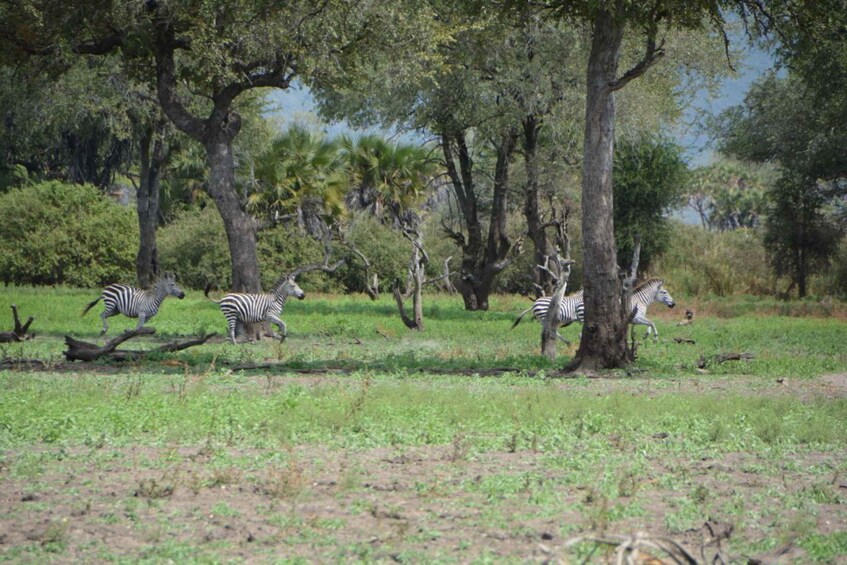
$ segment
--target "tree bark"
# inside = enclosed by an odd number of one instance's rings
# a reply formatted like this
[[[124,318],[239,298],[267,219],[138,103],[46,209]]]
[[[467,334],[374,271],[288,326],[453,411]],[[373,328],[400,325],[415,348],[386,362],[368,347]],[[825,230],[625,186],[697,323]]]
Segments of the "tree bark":
[[[507,233],[507,198],[510,162],[515,149],[518,133],[510,131],[505,133],[498,146],[494,178],[494,189],[487,241],[483,244],[482,229],[473,179],[472,162],[462,133],[451,135],[442,133],[442,147],[447,168],[467,232],[467,238],[458,233],[449,234],[460,244],[463,253],[459,281],[457,287],[462,296],[466,310],[487,310],[492,285],[495,278],[509,263],[507,257],[512,245]],[[460,164],[457,170],[456,161]]]
[[[160,193],[160,177],[161,169],[166,159],[166,153],[162,136],[164,126],[160,124],[156,128],[152,127],[148,128],[141,137],[140,154],[140,181],[136,191],[137,197],[137,211],[140,233],[140,242],[136,260],[137,282],[141,288],[148,288],[157,278],[159,271],[159,266],[156,235],[159,211]]]
[[[232,290],[236,292],[262,292],[257,250],[257,223],[244,209],[236,189],[234,170],[235,169],[232,139],[227,136],[221,136],[210,139],[204,144],[210,167],[210,175],[208,189],[222,218],[227,237],[232,264]]]
[[[540,126],[539,120],[533,115],[527,115],[523,121],[523,143],[526,177],[526,183],[524,207],[524,213],[527,224],[527,233],[534,245],[534,265],[544,264],[545,258],[551,255],[550,247],[540,210],[538,159],[537,151],[538,137]],[[553,294],[554,289],[553,279],[550,273],[540,269],[532,269],[532,276],[536,291],[536,297]]]
[[[582,228],[584,255],[585,322],[579,349],[569,368],[593,370],[626,366],[630,360],[626,338],[626,322],[621,305],[621,282],[618,275],[613,219],[612,165],[614,146],[615,104],[613,86],[616,81],[620,50],[625,24],[606,10],[601,10],[594,21],[592,43],[587,70],[587,87],[582,194]]]

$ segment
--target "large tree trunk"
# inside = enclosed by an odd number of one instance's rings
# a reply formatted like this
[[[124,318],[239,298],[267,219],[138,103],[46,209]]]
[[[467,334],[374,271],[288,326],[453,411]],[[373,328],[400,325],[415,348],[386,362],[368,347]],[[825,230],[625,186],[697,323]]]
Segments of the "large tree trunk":
[[[451,136],[443,133],[442,139],[447,168],[468,234],[466,238],[455,231],[450,234],[461,246],[463,254],[458,289],[463,298],[466,311],[487,310],[492,285],[495,278],[509,263],[507,258],[511,245],[507,232],[507,197],[510,161],[515,149],[517,134],[511,130],[505,134],[498,147],[494,178],[494,191],[487,240],[483,247],[481,222],[478,214],[477,199],[473,182],[472,164],[463,134]],[[459,166],[457,170],[454,159],[458,160]]]
[[[166,158],[166,154],[160,134],[151,127],[142,135],[140,150],[140,181],[136,191],[137,195],[137,211],[140,233],[140,244],[136,259],[137,282],[141,288],[147,288],[152,285],[158,275],[159,269],[156,235],[159,211],[160,191],[160,178],[161,168]]]
[[[624,30],[623,22],[616,19],[607,11],[601,11],[594,21],[592,45],[587,70],[587,89],[582,192],[582,228],[584,256],[585,322],[579,349],[570,367],[589,370],[613,368],[627,365],[630,361],[626,338],[626,321],[621,303],[621,283],[618,272],[613,224],[612,162],[614,147],[615,101],[612,87],[616,79],[620,49]]]
[[[256,245],[257,224],[244,210],[236,189],[233,150],[233,141],[241,128],[241,118],[232,108],[237,95],[251,86],[239,83],[219,90],[212,96],[212,108],[208,117],[201,118],[191,113],[183,103],[178,92],[174,53],[180,43],[175,36],[175,31],[166,17],[158,14],[154,20],[157,29],[156,48],[156,67],[158,96],[163,110],[175,126],[204,146],[210,166],[209,189],[223,220],[228,240],[232,264],[232,289],[241,292],[257,292],[261,290],[260,275]]]
[[[257,251],[257,223],[243,208],[236,189],[232,140],[226,137],[209,140],[204,144],[210,166],[209,191],[222,218],[227,236],[232,263],[232,290],[238,292],[262,292]]]
[[[534,245],[534,265],[542,265],[546,263],[546,258],[550,257],[551,251],[544,224],[541,217],[540,206],[538,161],[537,148],[540,125],[539,121],[534,115],[527,115],[523,121],[523,142],[526,176],[526,183],[524,207],[524,213],[527,224],[527,233]],[[533,269],[532,274],[537,296],[553,294],[554,286],[553,278],[549,272],[538,269]]]

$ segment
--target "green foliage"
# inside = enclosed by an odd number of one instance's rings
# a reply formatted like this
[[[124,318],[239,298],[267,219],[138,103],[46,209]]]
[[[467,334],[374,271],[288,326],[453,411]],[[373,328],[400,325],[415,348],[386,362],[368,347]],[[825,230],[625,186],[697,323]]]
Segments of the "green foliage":
[[[770,271],[761,233],[755,230],[741,229],[725,232],[707,231],[699,227],[672,222],[670,226],[667,248],[664,255],[653,265],[653,272],[671,282],[673,290],[691,296],[728,296],[734,294],[773,294],[775,281]]]
[[[0,67],[0,107],[4,108],[5,117],[0,124],[0,153],[3,157],[0,169],[10,169],[17,165],[24,165],[34,179],[60,179],[72,183],[91,183],[101,188],[107,187],[132,159],[132,122],[152,111],[137,85],[129,83],[115,59],[103,57],[90,61],[78,60],[68,65],[58,77],[45,76],[42,62],[14,67]]]
[[[223,223],[217,211],[209,205],[205,209],[185,211],[177,214],[175,220],[158,231],[157,239],[162,270],[177,273],[181,285],[196,289],[203,288],[210,282],[219,288],[229,288],[231,271],[227,241]]]
[[[282,224],[261,230],[258,235],[258,252],[262,275],[263,288],[270,289],[282,275],[300,266],[312,263],[321,263],[323,256],[323,248],[321,243],[308,235],[294,224]],[[338,274],[330,274],[319,271],[305,272],[298,279],[298,284],[307,292],[339,292],[345,289],[339,284]]]
[[[666,215],[680,203],[687,177],[687,168],[682,159],[681,148],[669,140],[658,137],[644,136],[633,140],[623,140],[617,144],[614,166],[614,223],[619,263],[625,270],[629,269],[636,236],[641,238],[640,268],[646,272],[654,258],[662,253],[668,244],[669,236],[669,221]]]
[[[64,284],[93,287],[113,282],[134,280],[135,254],[138,247],[138,227],[134,211],[111,201],[90,185],[69,185],[58,182],[45,182],[8,191],[0,196],[0,280],[22,284]]]
[[[689,207],[698,213],[703,226],[721,230],[736,229],[740,227],[753,228],[760,226],[760,220],[765,214],[766,202],[765,193],[779,175],[771,164],[760,165],[723,158],[717,162],[694,170],[686,193]]]
[[[371,274],[378,274],[381,290],[389,293],[393,282],[397,277],[405,284],[409,260],[411,256],[411,242],[397,230],[382,223],[374,217],[358,213],[351,225],[349,239],[367,258],[371,264]],[[363,292],[366,283],[361,261],[355,254],[347,252],[345,265],[338,270],[337,278],[348,292]]]
[[[340,216],[344,210],[344,192],[347,186],[337,142],[325,139],[322,135],[299,126],[293,126],[278,136],[267,151],[258,157],[256,172],[259,190],[252,193],[248,201],[248,209],[260,216],[290,214],[302,209],[317,208],[311,213],[332,218]]]
[[[822,212],[826,198],[821,186],[812,179],[787,174],[782,177],[768,195],[771,202],[766,228],[764,243],[770,255],[771,265],[777,275],[790,277],[792,287],[797,285],[800,298],[806,296],[808,280],[811,275],[822,270],[829,265],[831,257],[837,249],[840,236],[838,227]]]

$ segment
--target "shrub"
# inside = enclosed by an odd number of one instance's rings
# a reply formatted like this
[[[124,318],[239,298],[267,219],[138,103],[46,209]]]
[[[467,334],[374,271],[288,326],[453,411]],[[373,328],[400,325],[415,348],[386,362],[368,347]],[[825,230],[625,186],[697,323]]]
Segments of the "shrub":
[[[703,296],[710,295],[725,296],[742,293],[771,295],[775,293],[775,278],[771,273],[760,233],[756,230],[742,229],[725,232],[711,232],[696,226],[674,223],[671,228],[669,244],[665,254],[656,261],[653,272],[670,282],[672,291],[691,296]]]
[[[382,224],[372,217],[359,215],[351,227],[350,240],[368,259],[371,264],[371,272],[378,274],[381,292],[390,292],[393,282],[398,277],[405,286],[408,264],[411,254],[411,243],[396,229]],[[363,292],[365,283],[365,274],[361,260],[354,253],[347,251],[345,265],[338,271],[337,276],[340,282],[348,292]]]
[[[64,184],[56,180],[13,189],[0,196],[0,277],[6,283],[45,285],[63,284],[86,287],[100,286],[112,282],[133,280],[135,275],[135,257],[138,247],[138,228],[135,210],[119,205],[105,197],[93,186]]]
[[[176,272],[181,285],[191,288],[201,289],[210,281],[218,288],[230,289],[231,279],[231,266],[229,250],[222,220],[218,212],[212,206],[199,210],[188,210],[178,213],[174,221],[158,231],[157,238],[161,270]]]
[[[263,288],[270,289],[279,277],[298,267],[311,263],[321,263],[324,251],[322,244],[309,236],[295,225],[278,225],[261,231],[258,235],[258,252],[262,276]],[[338,273],[327,273],[319,271],[313,271],[302,274],[298,279],[298,283],[305,292],[337,292],[343,289],[337,281]]]

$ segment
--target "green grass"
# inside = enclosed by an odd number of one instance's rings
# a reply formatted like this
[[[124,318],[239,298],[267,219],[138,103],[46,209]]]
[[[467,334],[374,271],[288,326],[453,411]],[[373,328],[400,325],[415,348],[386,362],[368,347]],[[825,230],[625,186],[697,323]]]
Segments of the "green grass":
[[[539,323],[526,320],[514,330],[509,329],[516,314],[529,305],[527,300],[515,297],[493,297],[489,312],[464,312],[459,298],[447,296],[426,297],[424,313],[425,332],[410,332],[403,327],[392,299],[385,295],[377,303],[360,296],[347,297],[308,295],[304,301],[289,301],[283,314],[291,336],[283,343],[268,339],[258,344],[211,343],[170,356],[196,368],[218,363],[233,364],[278,361],[293,369],[335,368],[383,372],[466,371],[498,368],[531,371],[559,368],[575,350],[561,346],[562,361],[553,364],[539,354]],[[803,379],[826,372],[844,371],[847,366],[847,324],[837,318],[741,315],[733,318],[697,317],[692,326],[678,327],[674,324],[685,305],[683,298],[675,311],[654,305],[649,314],[658,322],[660,341],[641,344],[636,370],[644,370],[651,379],[696,375],[698,359],[730,351],[754,353],[754,360],[708,366],[711,374],[742,374],[757,377],[787,376]],[[0,290],[0,305],[17,303],[22,316],[36,316],[32,329],[40,338],[23,344],[0,345],[0,356],[14,358],[36,358],[50,362],[61,362],[65,335],[98,342],[101,306],[80,317],[82,309],[99,291],[61,288],[43,289],[8,287]],[[182,301],[169,297],[149,325],[157,329],[156,338],[134,340],[139,344],[212,332],[225,336],[225,321],[217,307],[195,290]],[[110,337],[135,326],[135,321],[119,315],[110,319]],[[579,339],[580,326],[576,324],[563,330],[563,335],[576,343]],[[695,340],[695,344],[678,344],[673,338]]]
[[[651,310],[662,338],[639,346],[635,366],[596,377],[550,378],[575,350],[563,347],[556,363],[538,355],[539,324],[526,321],[510,332],[511,321],[529,302],[515,297],[495,297],[489,312],[465,312],[458,297],[426,297],[425,332],[406,331],[387,296],[376,303],[360,297],[310,296],[285,308],[289,339],[232,346],[225,340],[134,363],[86,366],[63,363],[64,335],[99,342],[99,308],[79,317],[96,290],[7,288],[0,290],[0,305],[17,303],[24,318],[33,314],[36,340],[0,346],[0,359],[47,360],[47,368],[0,370],[0,493],[13,503],[0,514],[0,529],[29,532],[25,539],[0,546],[0,558],[22,561],[73,560],[174,560],[193,562],[232,560],[342,561],[519,562],[534,559],[540,542],[558,559],[590,554],[584,543],[570,553],[562,547],[567,538],[590,532],[658,531],[696,547],[696,531],[709,518],[734,524],[729,554],[739,559],[793,547],[799,561],[836,562],[847,557],[847,543],[831,524],[847,524],[847,496],[839,486],[847,476],[847,398],[842,390],[821,385],[820,375],[847,372],[847,324],[835,317],[740,314],[734,317],[698,315],[692,326],[676,327],[678,312]],[[224,329],[223,315],[197,292],[180,301],[169,298],[151,324],[158,334],[125,347],[149,347],[168,340]],[[697,367],[699,359],[730,351],[753,353],[754,359]],[[130,536],[134,543],[121,546],[78,532],[100,530]],[[233,371],[235,364],[273,362],[271,370]],[[110,336],[134,325],[134,321],[115,316]],[[495,377],[473,374],[495,368],[509,369]],[[674,337],[695,340],[695,345],[675,343]],[[577,326],[563,332],[578,341]]]

